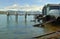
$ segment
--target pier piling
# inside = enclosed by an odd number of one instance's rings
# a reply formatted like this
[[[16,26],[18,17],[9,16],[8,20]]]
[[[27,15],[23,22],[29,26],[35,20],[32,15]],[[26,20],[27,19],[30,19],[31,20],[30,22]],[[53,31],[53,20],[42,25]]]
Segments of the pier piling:
[[[9,13],[7,11],[7,20],[9,20]]]
[[[18,20],[18,14],[16,14],[16,23]]]
[[[27,19],[27,11],[25,14],[25,22]]]
[[[16,11],[15,13],[16,18],[15,16],[16,21],[15,19],[16,23],[18,20],[18,15]]]

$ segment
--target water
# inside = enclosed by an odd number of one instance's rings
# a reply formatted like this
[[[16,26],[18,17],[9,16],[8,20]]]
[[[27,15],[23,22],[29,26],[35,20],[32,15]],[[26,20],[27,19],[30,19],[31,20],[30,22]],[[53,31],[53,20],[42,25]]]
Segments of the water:
[[[31,39],[36,36],[38,36],[44,34],[44,28],[33,27],[33,26],[35,23],[36,22],[32,22],[29,20],[33,20],[33,16],[28,16],[26,22],[24,16],[18,16],[18,21],[14,21],[16,20],[14,15],[9,16],[9,20],[6,15],[0,15],[0,39]]]

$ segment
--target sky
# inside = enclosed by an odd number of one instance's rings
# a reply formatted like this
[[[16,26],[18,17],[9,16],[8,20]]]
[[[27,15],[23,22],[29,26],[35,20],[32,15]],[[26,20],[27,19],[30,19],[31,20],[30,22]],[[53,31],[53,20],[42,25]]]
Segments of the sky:
[[[26,9],[29,10],[41,10],[42,9],[44,5],[49,4],[59,4],[60,2],[60,0],[0,0],[0,9],[5,8],[3,9],[7,9],[7,6],[9,9],[12,5],[13,7],[17,7],[21,8],[19,7],[20,5],[23,9],[23,6],[26,11]]]

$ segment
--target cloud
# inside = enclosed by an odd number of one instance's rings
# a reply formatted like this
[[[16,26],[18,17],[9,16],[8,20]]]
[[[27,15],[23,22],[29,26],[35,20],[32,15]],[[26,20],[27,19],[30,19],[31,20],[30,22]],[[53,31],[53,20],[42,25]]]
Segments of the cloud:
[[[47,0],[37,0],[37,2],[45,2],[49,0]]]
[[[38,0],[36,1],[44,5],[47,4],[51,4],[49,3],[54,4],[59,4],[60,2],[60,0]]]
[[[13,4],[15,5],[5,7],[4,9],[9,10],[16,10],[27,11],[41,11],[43,7],[44,6],[39,6],[35,5],[29,6],[31,5],[27,4],[23,6],[17,4]]]

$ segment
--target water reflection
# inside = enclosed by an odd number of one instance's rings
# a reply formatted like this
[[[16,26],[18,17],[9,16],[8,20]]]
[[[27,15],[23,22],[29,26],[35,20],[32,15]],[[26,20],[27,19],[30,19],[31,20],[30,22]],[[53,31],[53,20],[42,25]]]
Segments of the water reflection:
[[[8,29],[7,34],[8,32],[7,36],[8,34],[8,39],[17,39],[16,32],[17,34],[18,25],[18,21],[17,23],[16,19],[14,23],[11,19],[12,18],[8,16],[7,19],[7,31]]]
[[[25,19],[27,20],[25,20],[24,16],[18,16],[18,20],[16,22],[15,17],[16,16],[7,16],[9,17],[2,15],[4,16],[0,16],[0,18],[3,18],[1,19],[0,20],[0,31],[3,31],[2,33],[0,32],[0,38],[4,39],[32,39],[32,37],[33,37],[44,34],[44,28],[40,28],[34,27],[32,26],[36,23],[34,22],[30,22],[30,20],[33,20],[33,16],[29,16]],[[4,37],[5,38],[3,38],[3,37]]]

